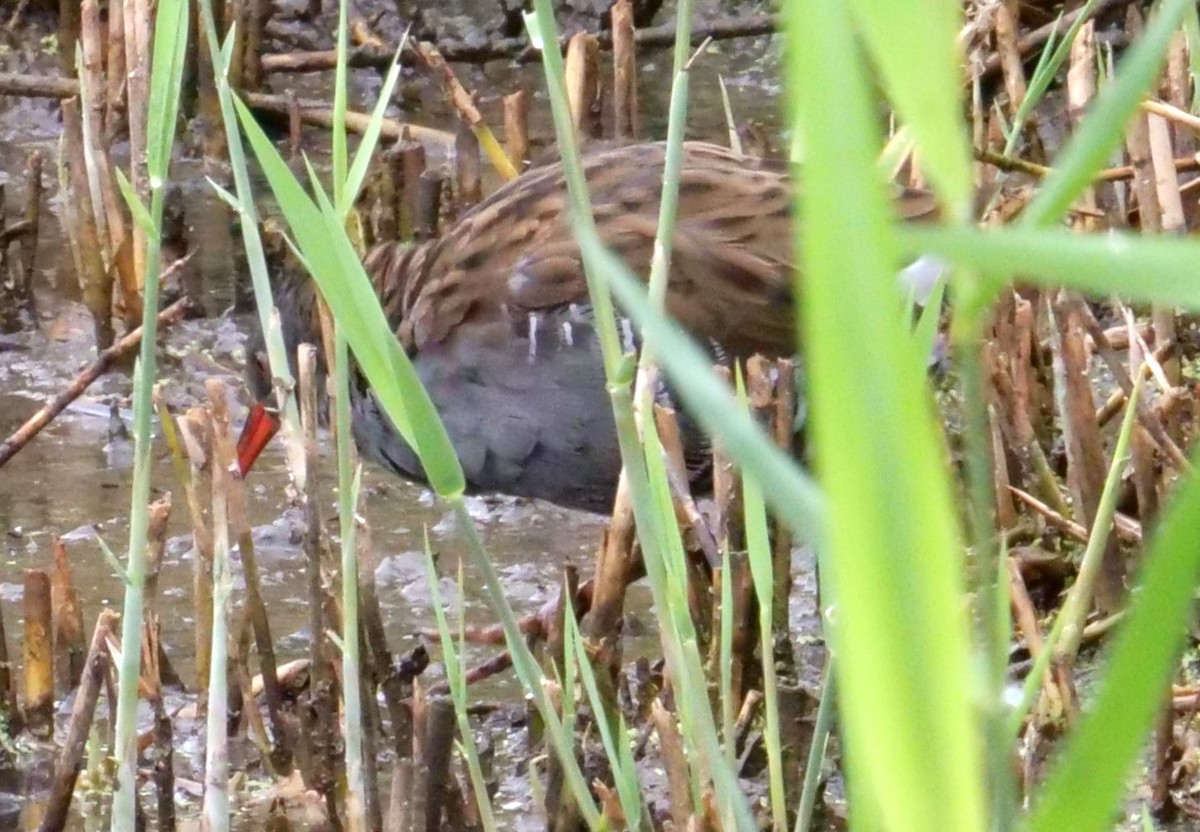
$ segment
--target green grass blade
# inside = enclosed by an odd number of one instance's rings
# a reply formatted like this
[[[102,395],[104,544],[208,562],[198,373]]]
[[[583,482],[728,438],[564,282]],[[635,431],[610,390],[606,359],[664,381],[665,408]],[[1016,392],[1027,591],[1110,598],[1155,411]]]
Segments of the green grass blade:
[[[149,239],[159,240],[158,231],[148,209],[137,194],[132,184],[122,169],[117,166],[114,170],[119,190],[130,211],[132,217]]]
[[[578,626],[574,608],[569,597],[564,596],[565,602],[564,624],[566,628],[566,638],[577,665],[610,767],[628,828],[635,829],[641,826],[643,808],[635,765],[625,768],[633,760],[623,716],[619,712],[614,716],[605,710],[593,667],[587,657],[587,650]]]
[[[176,131],[180,94],[180,84],[189,36],[189,4],[183,0],[160,0],[154,34],[148,109],[151,115],[150,130],[146,146],[148,174],[153,188],[161,188],[166,178]]]
[[[878,288],[887,285],[897,260],[884,186],[877,173],[878,121],[849,15],[843,4],[802,0],[784,5],[788,84],[806,152],[805,187],[800,203],[800,241],[806,267],[802,304],[813,431],[820,480],[828,495],[829,564],[839,604],[831,633],[840,668],[838,679],[853,794],[870,802],[888,830],[954,829],[963,832],[985,829],[982,737],[973,699],[969,622],[963,606],[962,541],[954,512],[946,456],[898,297],[890,304]],[[845,333],[870,333],[869,342],[855,352],[853,373],[845,369]],[[928,64],[926,73],[946,72],[946,60]],[[962,128],[941,127],[957,138]],[[961,187],[952,172],[947,187]]]
[[[346,337],[378,401],[406,441],[418,452],[431,486],[444,498],[461,494],[466,490],[462,470],[439,418],[410,361],[395,338],[358,257],[341,226],[341,219],[318,188],[316,196],[325,202],[321,209],[308,197],[246,107],[235,99],[240,121],[310,268]]]
[[[353,205],[357,198],[369,168],[372,155],[378,143],[384,117],[400,75],[400,55],[407,44],[411,26],[403,35],[383,84],[375,107],[355,153],[348,175],[345,190],[347,206]]]
[[[1139,590],[1115,643],[1095,701],[1068,741],[1062,755],[1046,783],[1025,828],[1030,832],[1057,832],[1066,828],[1076,832],[1097,832],[1110,828],[1129,772],[1162,701],[1180,653],[1193,600],[1194,589],[1200,579],[1200,477],[1189,475],[1164,513],[1161,524],[1146,553]]]
[[[461,652],[450,631],[440,590],[439,580],[427,527],[424,532],[424,547],[427,579],[446,670],[446,676],[450,689],[461,738],[460,749],[467,762],[473,791],[480,814],[480,822],[485,832],[494,832],[497,828],[490,798],[470,726],[467,705],[467,687],[465,670],[461,661]],[[462,631],[462,596],[461,565],[460,561],[459,606],[460,635]]]
[[[772,548],[768,531],[767,512],[760,485],[753,476],[743,476],[743,500],[747,553],[755,592],[758,599],[760,643],[766,718],[764,736],[768,759],[770,803],[775,832],[784,832],[787,828],[786,794],[783,779],[781,736],[778,690],[773,651],[774,566]]]
[[[1127,234],[1082,235],[1065,231],[1010,228],[981,231],[943,228],[933,229],[903,228],[898,235],[906,254],[930,253],[990,277],[993,291],[1019,274],[1021,279],[1047,286],[1065,286],[1096,295],[1117,294],[1131,301],[1200,308],[1200,244],[1183,238],[1152,237]],[[992,297],[986,292],[980,301]]]
[[[1098,0],[1088,0],[1068,29],[1061,41],[1056,41],[1052,35],[1043,49],[1033,73],[1030,78],[1024,99],[1020,102],[1007,138],[1004,155],[1011,156],[1020,137],[1022,127],[1057,76],[1059,69],[1069,56],[1071,48],[1083,24],[1091,18],[1095,6]],[[1055,29],[1061,21],[1061,12]]]
[[[159,232],[147,236],[141,351],[134,367],[134,456],[129,535],[126,563],[121,639],[125,647],[118,664],[118,689],[114,741],[117,772],[111,814],[113,830],[133,828],[136,813],[137,763],[136,725],[141,651],[135,648],[142,636],[144,589],[152,470],[151,466],[153,401],[152,392],[156,371],[157,339],[157,316],[161,267]],[[187,0],[161,0],[155,25],[147,132],[148,171],[151,188],[150,220],[153,227],[161,230],[165,200],[165,188],[175,133],[183,63],[181,54],[186,45],[189,21]]]
[[[340,0],[339,4],[335,51],[336,55],[333,112],[331,131],[331,150],[334,203],[343,217],[348,211],[350,206],[345,197],[344,189],[347,181],[348,163],[347,138],[345,123],[348,90],[347,86],[348,14],[349,0]]]
[[[970,214],[972,188],[971,157],[962,115],[961,51],[956,42],[962,23],[961,5],[954,2],[897,3],[893,0],[855,0],[851,4],[862,35],[881,70],[882,81],[892,103],[913,134],[923,167],[951,217],[964,222]]]

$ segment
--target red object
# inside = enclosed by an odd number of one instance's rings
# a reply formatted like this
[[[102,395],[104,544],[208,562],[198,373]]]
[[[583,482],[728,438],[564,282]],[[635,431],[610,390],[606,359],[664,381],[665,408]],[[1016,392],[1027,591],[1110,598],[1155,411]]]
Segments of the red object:
[[[237,459],[241,475],[245,477],[265,447],[279,430],[280,420],[277,413],[269,409],[261,403],[255,403],[251,407],[237,444]]]

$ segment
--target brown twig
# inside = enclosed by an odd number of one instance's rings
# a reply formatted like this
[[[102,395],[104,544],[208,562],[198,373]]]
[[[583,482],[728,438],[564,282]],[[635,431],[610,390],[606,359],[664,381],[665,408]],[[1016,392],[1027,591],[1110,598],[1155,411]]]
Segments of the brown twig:
[[[109,370],[118,359],[139,345],[141,341],[142,329],[139,327],[126,335],[104,351],[61,392],[32,416],[0,445],[0,467],[2,467],[51,421],[86,390],[94,381]],[[189,307],[189,299],[183,298],[161,311],[158,316],[159,327],[167,326],[183,317]]]
[[[118,619],[116,612],[106,609],[100,614],[85,664],[86,673],[82,680],[82,686],[76,696],[65,739],[55,764],[54,779],[50,798],[46,801],[46,811],[38,832],[49,832],[64,828],[76,782],[82,763],[86,742],[90,733],[101,685],[108,674],[111,658],[107,648],[107,641]]]
[[[1009,491],[1029,507],[1042,516],[1054,526],[1078,541],[1086,543],[1088,539],[1088,532],[1086,527],[1063,516],[1032,495],[1018,488],[1010,486]],[[1114,516],[1114,526],[1118,537],[1128,542],[1140,542],[1143,537],[1141,523],[1118,512]]]
[[[1005,171],[1023,173],[1042,180],[1053,172],[1053,168],[1017,158],[1008,157],[985,148],[975,148],[973,152],[977,160]],[[1099,171],[1092,180],[1097,183],[1121,181],[1133,179],[1136,173],[1132,166],[1119,166]],[[1200,171],[1200,159],[1193,156],[1174,159],[1174,166],[1177,173]]]
[[[288,119],[294,107],[299,109],[300,120],[309,125],[327,127],[333,125],[333,111],[322,102],[306,99],[292,100],[287,96],[243,91],[242,98],[252,110]],[[0,95],[67,99],[79,95],[79,83],[73,78],[53,78],[17,73],[0,73]],[[408,129],[413,137],[421,141],[447,148],[453,147],[454,134],[432,128],[398,122],[384,117],[381,127],[381,138],[393,141],[400,139],[402,130]],[[346,114],[346,129],[359,134],[365,132],[370,121],[371,115],[349,110]]]

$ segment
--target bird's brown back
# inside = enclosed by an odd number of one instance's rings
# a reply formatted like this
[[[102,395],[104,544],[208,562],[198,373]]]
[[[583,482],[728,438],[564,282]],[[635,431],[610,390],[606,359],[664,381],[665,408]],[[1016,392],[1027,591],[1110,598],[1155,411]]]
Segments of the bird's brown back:
[[[460,325],[509,319],[520,328],[529,315],[587,301],[587,288],[579,249],[571,226],[566,183],[560,163],[532,170],[496,191],[437,240],[407,251],[393,244],[380,245],[368,255],[366,265],[402,343],[412,351],[446,340]],[[695,336],[714,340],[736,353],[791,352],[795,344],[791,298],[793,259],[790,188],[784,171],[707,143],[686,143],[668,293],[668,308]],[[584,163],[597,228],[604,242],[618,252],[640,278],[648,277],[657,223],[665,154],[663,144],[639,144],[591,154]]]

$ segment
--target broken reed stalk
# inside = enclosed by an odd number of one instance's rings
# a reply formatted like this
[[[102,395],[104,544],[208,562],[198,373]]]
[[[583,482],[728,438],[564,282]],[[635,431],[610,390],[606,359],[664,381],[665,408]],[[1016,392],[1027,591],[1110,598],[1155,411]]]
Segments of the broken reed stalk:
[[[717,623],[730,614],[733,622],[733,641],[729,648],[730,659],[728,696],[735,702],[741,702],[750,686],[752,655],[758,640],[757,616],[753,608],[753,588],[746,551],[741,475],[721,447],[713,445],[713,488],[714,522],[720,550],[729,553],[729,573],[716,569],[712,576],[711,603],[713,607],[712,620]],[[718,678],[722,668],[720,638],[710,640],[707,662],[711,677]],[[732,611],[722,610],[723,588],[728,583]]]
[[[1178,234],[1187,231],[1178,177],[1174,168],[1175,149],[1169,125],[1163,116],[1139,110],[1135,118],[1139,121],[1146,119],[1147,148],[1153,176],[1141,190],[1153,189],[1156,199],[1140,212],[1141,220],[1145,224],[1147,210],[1157,215],[1150,230],[1161,233]],[[1154,305],[1151,312],[1157,345],[1176,340],[1176,324],[1173,307]],[[1131,37],[1140,37],[1143,22],[1139,9],[1131,5],[1127,11],[1127,30]],[[1172,386],[1180,382],[1180,363],[1173,357],[1163,368]],[[1168,54],[1168,65],[1171,52],[1183,52],[1183,33],[1179,32]],[[1176,85],[1175,94],[1186,105],[1186,95],[1182,87]],[[1178,74],[1180,61],[1177,56],[1175,63]],[[1142,194],[1139,190],[1139,205]]]
[[[212,482],[213,560],[213,602],[211,658],[208,691],[209,696],[206,731],[205,780],[203,816],[210,829],[227,828],[230,814],[228,734],[228,683],[229,605],[232,588],[230,568],[229,499],[230,484],[236,465],[234,442],[230,432],[225,384],[219,379],[208,379],[205,384],[211,414],[212,436],[210,459]]]
[[[415,196],[415,224],[412,237],[417,241],[429,240],[437,236],[443,209],[442,198],[447,188],[446,177],[438,170],[427,170],[418,178]]]
[[[69,179],[69,195],[65,213],[71,215],[66,223],[76,254],[83,300],[92,316],[97,350],[105,350],[113,344],[114,332],[111,318],[113,294],[112,273],[106,269],[102,246],[102,235],[96,224],[96,214],[87,175],[86,148],[78,98],[63,100],[62,107],[63,129],[63,145]]]
[[[397,184],[392,197],[396,200],[393,210],[397,219],[398,239],[411,239],[415,237],[418,224],[420,179],[426,168],[426,152],[423,144],[414,140],[410,131],[404,130],[399,138],[387,153],[394,180]]]
[[[47,572],[40,570],[26,570],[24,578],[23,602],[24,624],[23,648],[24,695],[26,726],[32,735],[39,739],[48,739],[53,734],[54,696],[52,618],[51,584]]]
[[[590,609],[583,619],[581,630],[598,677],[618,678],[621,663],[620,624],[623,616],[625,595],[633,573],[641,571],[640,553],[635,551],[636,528],[626,475],[622,473],[619,479],[612,516],[603,533],[599,551],[597,555]]]
[[[146,164],[146,146],[149,117],[148,108],[152,38],[154,18],[150,11],[149,0],[124,0],[122,7],[124,14],[124,37],[126,64],[126,88],[130,151],[130,181],[143,204],[149,204],[150,189]],[[132,223],[133,263],[136,285],[139,290],[145,285],[147,236],[138,223]]]
[[[324,102],[256,92],[247,92],[241,95],[246,104],[257,113],[277,116],[283,118],[291,118],[294,109],[298,109],[299,118],[306,125],[330,128],[334,122],[334,112]],[[454,141],[453,133],[413,124],[399,122],[390,118],[383,118],[380,124],[380,139],[396,141],[406,129],[421,142],[448,149],[453,147]],[[371,120],[371,114],[348,110],[345,114],[345,130],[359,135],[366,132]]]
[[[637,91],[637,74],[634,20],[631,0],[617,0],[611,11],[614,84],[613,100],[614,116],[614,134],[619,139],[631,139],[639,134],[639,113]]]
[[[74,77],[76,69],[76,46],[80,37],[80,8],[78,0],[59,0],[58,7],[59,30],[58,35],[58,46],[62,71],[68,76]]]
[[[480,149],[479,142],[474,132],[467,124],[460,122],[456,134],[455,157],[455,215],[460,216],[482,200],[483,194]]]
[[[156,696],[150,701],[154,712],[154,731],[152,776],[157,796],[157,820],[159,832],[174,832],[176,819],[175,784],[173,759],[174,749],[172,723],[161,696]]]
[[[426,829],[433,830],[442,828],[442,816],[448,813],[452,788],[451,762],[457,721],[452,703],[448,697],[433,697],[425,701],[425,731],[420,753],[416,758],[420,774],[418,781],[423,780],[423,800],[418,798],[424,804]]]
[[[777,640],[777,648],[775,660],[783,659],[786,666],[794,672],[794,654],[786,637],[790,630],[789,618],[791,593],[793,584],[791,564],[792,538],[790,531],[776,516],[772,521],[774,578],[773,617],[778,634],[785,637]],[[795,363],[789,359],[780,359],[775,362],[775,375],[773,404],[774,410],[769,417],[776,445],[788,453],[795,451],[795,424],[796,412]],[[787,654],[781,657],[780,652]]]
[[[1008,562],[1010,604],[1015,622],[1023,636],[1027,651],[1035,662],[1045,648],[1045,642],[1037,611],[1030,596],[1017,559],[1010,556]],[[1074,686],[1068,669],[1060,663],[1052,663],[1048,672],[1043,676],[1041,697],[1038,701],[1039,714],[1036,718],[1039,723],[1044,724],[1048,715],[1055,715],[1056,719],[1065,714],[1073,714],[1077,712]]]
[[[207,705],[208,683],[211,661],[213,602],[213,567],[214,535],[211,513],[211,467],[212,427],[210,414],[203,407],[193,407],[178,422],[179,433],[190,462],[190,475],[181,476],[191,519],[194,550],[192,591],[196,677],[198,691],[197,702],[198,713],[203,713]],[[174,432],[164,427],[164,434],[169,436]],[[164,426],[170,421],[169,415],[163,422]]]
[[[378,685],[376,681],[381,674],[371,665],[370,652],[366,644],[365,629],[360,618],[358,622],[359,640],[361,647],[359,669],[359,699],[362,710],[362,775],[361,780],[364,829],[383,829],[382,804],[379,792],[379,743],[385,735],[377,695]]]
[[[22,220],[25,230],[17,239],[20,250],[19,270],[13,281],[18,311],[26,320],[26,326],[37,327],[39,323],[34,287],[37,248],[40,231],[40,206],[44,191],[41,179],[45,160],[41,151],[35,150],[28,156],[25,174],[26,187]]]
[[[261,87],[263,78],[262,67],[263,43],[267,24],[274,12],[274,3],[267,0],[244,0],[244,19],[245,39],[242,47],[243,53],[241,84],[246,91],[255,91]]]
[[[228,512],[231,528],[237,540],[238,555],[241,562],[246,595],[245,599],[246,617],[254,635],[263,682],[263,690],[275,745],[264,763],[281,771],[289,770],[293,752],[288,738],[290,733],[283,718],[283,699],[269,622],[261,590],[261,584],[251,527],[247,513],[245,485],[239,473],[230,478],[228,496]],[[247,699],[242,707],[251,710],[256,709],[252,699]],[[242,664],[247,659],[243,653]]]
[[[425,66],[429,69],[440,74],[449,103],[458,113],[460,118],[468,125],[478,138],[481,149],[497,172],[507,181],[516,177],[518,172],[512,165],[479,111],[472,96],[459,81],[453,70],[433,44],[423,41],[416,44],[417,52]]]
[[[690,786],[689,770],[681,733],[675,715],[662,704],[661,696],[651,702],[650,719],[659,737],[660,751],[667,777],[670,812],[676,829],[692,829],[692,816],[690,810],[694,803]]]
[[[166,535],[172,504],[170,492],[167,492],[149,505],[148,512],[145,593],[144,609],[150,613],[158,613],[158,598],[159,578],[166,545]]]
[[[253,681],[248,670],[249,636],[248,623],[243,612],[237,634],[231,647],[230,666],[235,679],[235,686],[231,691],[231,714],[237,719],[237,727],[229,730],[240,736],[244,728],[248,728],[247,733],[258,751],[263,769],[273,778],[278,778],[284,772],[274,764],[271,741],[253,692]]]
[[[1059,291],[1050,306],[1055,328],[1054,339],[1056,385],[1068,465],[1068,480],[1078,518],[1088,528],[1094,521],[1107,469],[1101,439],[1095,417],[1093,390],[1087,373],[1088,361],[1083,341],[1084,327],[1078,310],[1069,292]],[[1101,612],[1109,614],[1119,609],[1124,595],[1124,563],[1115,539],[1109,539],[1100,576],[1096,584],[1096,605]]]
[[[701,653],[710,638],[713,626],[712,611],[708,593],[711,577],[706,569],[721,560],[714,540],[691,495],[679,426],[675,411],[667,406],[654,404],[653,416],[664,459],[671,494],[675,520],[687,555],[684,566],[687,576],[687,600]]]
[[[1158,224],[1163,233],[1174,235],[1186,233],[1186,223],[1179,183],[1179,178],[1174,169],[1173,149],[1170,124],[1162,117],[1156,114],[1148,114],[1149,141],[1157,200],[1160,216]],[[1173,307],[1164,305],[1153,305],[1151,315],[1154,328],[1156,345],[1176,341],[1176,321]],[[1171,358],[1163,367],[1167,379],[1173,386],[1180,383],[1180,364],[1178,358]]]
[[[336,731],[334,702],[334,665],[327,636],[324,583],[322,575],[323,563],[322,523],[315,495],[315,474],[318,469],[317,428],[319,420],[317,378],[317,348],[310,344],[300,344],[297,350],[298,383],[304,466],[303,472],[293,472],[294,483],[305,518],[305,532],[302,545],[305,552],[308,588],[310,643],[310,674],[309,699],[312,711],[301,718],[311,719],[311,725],[306,725],[305,740],[308,771],[303,771],[306,785],[323,795],[330,818],[337,816],[336,775],[341,757],[333,747]]]
[[[108,640],[113,639],[118,616],[114,611],[106,609],[100,613],[86,658],[80,687],[76,695],[63,744],[56,759],[50,797],[46,802],[45,814],[38,828],[40,832],[57,832],[65,827],[78,775],[82,767],[85,748],[92,726],[100,690],[111,669],[111,658],[108,651]]]
[[[105,108],[107,87],[104,77],[103,34],[96,0],[84,0],[82,38],[83,70],[80,74],[80,96],[84,106],[82,126],[91,200],[107,272],[115,276],[115,285],[120,288],[119,305],[123,311],[122,317],[127,330],[136,327],[142,316],[142,305],[135,273],[135,258],[131,247],[133,240],[128,237],[128,228],[132,223],[126,219],[124,201],[118,196],[110,145],[105,139]]]
[[[113,0],[110,4],[106,71],[104,139],[109,146],[128,133],[128,126],[125,119],[127,104],[125,78],[126,74],[125,31],[123,14],[119,12],[117,0]]]
[[[1093,523],[1107,471],[1099,429],[1096,423],[1092,388],[1088,375],[1088,358],[1084,341],[1085,326],[1075,298],[1069,292],[1059,291],[1045,296],[1053,324],[1054,373],[1057,405],[1063,424],[1063,434],[1068,466],[1068,482],[1080,520],[1089,528]],[[1075,125],[1096,93],[1096,49],[1094,20],[1081,25],[1070,51],[1070,68],[1068,72],[1068,118]],[[1111,613],[1118,609],[1124,597],[1124,566],[1115,539],[1109,537],[1100,576],[1096,583],[1095,602],[1100,612]],[[1088,187],[1077,203],[1084,213],[1078,221],[1085,231],[1094,229],[1098,205],[1094,187]]]
[[[167,832],[175,827],[173,752],[173,727],[163,701],[162,690],[163,677],[160,659],[166,655],[161,645],[161,629],[158,614],[151,609],[147,609],[144,619],[140,643],[142,674],[141,694],[147,701],[155,717],[148,744],[144,744],[139,736],[139,751],[146,752],[152,767],[152,780],[155,786],[158,829]]]
[[[229,156],[226,133],[222,126],[222,111],[215,80],[216,76],[209,49],[199,44],[193,54],[194,80],[194,105],[196,118],[192,122],[193,131],[203,125],[200,137],[201,154],[207,160],[227,160]],[[200,33],[205,31],[204,16],[200,3],[193,3],[192,24],[194,32]],[[222,30],[223,3],[216,3],[212,11],[217,20],[217,26]]]
[[[523,171],[529,159],[529,141],[528,130],[529,96],[525,90],[519,90],[503,97],[505,145],[508,158],[518,172]]]
[[[243,82],[245,61],[245,47],[247,26],[246,13],[247,0],[227,0],[224,4],[224,19],[221,24],[224,30],[221,34],[223,40],[232,40],[226,71],[230,85],[235,89],[241,88]]]
[[[600,126],[598,101],[600,92],[599,73],[599,46],[595,37],[583,32],[573,35],[568,44],[565,63],[565,77],[571,123],[581,141],[597,138],[600,134]]]
[[[13,664],[10,659],[6,632],[2,613],[0,613],[0,718],[13,734],[18,733],[23,726],[23,718],[18,707],[13,670]]]
[[[419,828],[413,822],[413,802],[410,797],[413,792],[414,771],[415,767],[411,756],[404,756],[397,759],[393,769],[385,829],[392,830],[415,830]]]
[[[305,125],[329,128],[333,125],[334,117],[333,110],[323,101],[312,99],[299,99],[294,96],[247,91],[241,94],[244,101],[255,113],[286,119],[296,118]],[[52,78],[20,73],[0,73],[0,95],[9,95],[66,99],[79,95],[79,82],[69,78]],[[380,138],[386,140],[397,141],[405,129],[422,142],[449,150],[454,144],[453,133],[419,125],[399,122],[385,117],[380,124]],[[345,115],[345,129],[353,134],[366,133],[371,120],[370,114],[348,110]],[[215,158],[224,158],[224,152],[215,154],[210,151],[205,154]],[[201,101],[206,100],[203,92],[206,88],[201,84]],[[217,100],[216,118],[220,115],[219,104]]]
[[[53,642],[57,660],[59,687],[64,693],[78,686],[84,670],[86,650],[83,627],[83,612],[71,572],[65,544],[55,536],[52,541],[54,553],[51,574],[51,600],[53,611]]]

